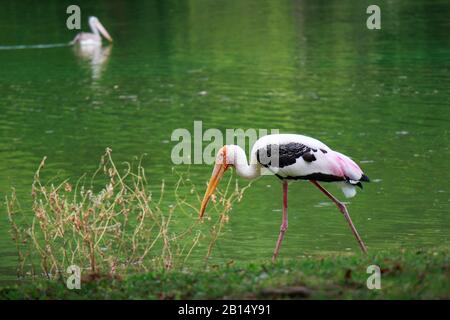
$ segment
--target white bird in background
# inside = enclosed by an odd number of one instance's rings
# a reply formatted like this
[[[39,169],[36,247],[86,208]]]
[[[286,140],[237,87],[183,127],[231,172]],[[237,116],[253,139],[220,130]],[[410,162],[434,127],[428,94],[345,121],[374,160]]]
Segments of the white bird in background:
[[[91,33],[82,32],[76,35],[75,39],[70,43],[74,44],[78,44],[82,46],[101,46],[102,42],[101,34],[102,35],[111,42],[113,41],[111,37],[107,31],[104,27],[100,22],[97,17],[91,16],[89,19],[89,25],[91,29]]]
[[[244,178],[253,179],[261,175],[264,168],[268,170],[282,180],[283,192],[283,205],[282,222],[279,235],[273,255],[273,262],[277,258],[283,238],[288,226],[287,197],[289,180],[308,180],[335,203],[346,219],[363,252],[367,253],[366,247],[352,221],[345,205],[319,184],[319,182],[334,182],[339,184],[346,197],[353,197],[356,193],[356,186],[362,188],[362,182],[370,182],[368,178],[354,161],[342,154],[333,150],[323,143],[313,138],[301,135],[291,134],[276,134],[265,136],[256,141],[251,152],[249,165],[244,149],[236,145],[225,145],[219,151],[216,157],[216,162],[201,205],[199,216],[202,219],[209,200],[225,171],[231,166],[235,168],[238,175]]]

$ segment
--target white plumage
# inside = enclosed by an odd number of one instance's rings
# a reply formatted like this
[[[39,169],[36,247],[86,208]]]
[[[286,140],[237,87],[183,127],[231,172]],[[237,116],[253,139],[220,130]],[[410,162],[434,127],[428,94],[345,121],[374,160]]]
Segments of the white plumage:
[[[102,40],[101,35],[111,42],[113,41],[111,37],[107,31],[97,18],[92,16],[93,17],[89,17],[89,24],[91,31],[91,33],[82,32],[77,35],[71,43],[73,44],[77,44],[81,46],[102,46]]]
[[[368,180],[356,163],[347,156],[333,150],[325,144],[318,140],[307,136],[294,134],[277,134],[265,136],[256,141],[252,149],[250,157],[250,166],[247,165],[247,159],[244,152],[239,146],[233,145],[226,146],[228,151],[229,163],[237,163],[236,169],[239,175],[245,178],[253,178],[258,175],[258,166],[267,167],[268,170],[280,178],[311,180],[307,177],[317,177],[313,180],[331,182],[330,179],[338,183],[346,197],[353,197],[356,193],[355,185],[363,186],[359,182]],[[258,159],[258,151],[263,150],[268,146],[275,146],[279,153],[278,163],[265,166]],[[307,161],[297,152],[299,156],[290,160],[285,158],[289,156],[289,148],[299,148],[303,146],[316,158],[312,161]],[[292,164],[281,166],[280,165],[283,160],[293,162]],[[327,176],[325,180],[320,179],[320,175]],[[287,149],[282,155],[282,146]],[[292,155],[295,155],[296,151],[292,150]]]

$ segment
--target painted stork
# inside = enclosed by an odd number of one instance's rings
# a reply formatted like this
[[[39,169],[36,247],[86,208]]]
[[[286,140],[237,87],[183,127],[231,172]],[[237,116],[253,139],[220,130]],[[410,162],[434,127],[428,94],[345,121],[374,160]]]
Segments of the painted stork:
[[[111,42],[113,41],[111,37],[107,31],[101,23],[97,17],[91,16],[88,21],[89,21],[89,25],[92,32],[90,33],[82,32],[76,35],[75,39],[70,43],[77,44],[81,46],[101,46],[102,42],[101,34],[107,39],[107,40]]]
[[[283,199],[282,223],[273,255],[272,260],[275,261],[278,255],[284,235],[288,227],[288,214],[287,210],[288,180],[308,180],[329,198],[337,207],[344,216],[348,223],[363,252],[367,253],[366,247],[352,221],[345,205],[318,183],[321,182],[331,182],[338,183],[346,197],[353,197],[356,193],[356,185],[362,189],[362,182],[369,182],[369,179],[355,162],[348,157],[330,148],[320,141],[307,136],[292,134],[276,134],[264,136],[255,142],[250,155],[250,163],[248,163],[245,151],[237,145],[224,145],[217,154],[214,168],[203,199],[199,213],[200,220],[202,219],[209,200],[225,171],[230,167],[234,167],[238,175],[244,178],[253,179],[261,175],[263,169],[274,174],[282,181]]]

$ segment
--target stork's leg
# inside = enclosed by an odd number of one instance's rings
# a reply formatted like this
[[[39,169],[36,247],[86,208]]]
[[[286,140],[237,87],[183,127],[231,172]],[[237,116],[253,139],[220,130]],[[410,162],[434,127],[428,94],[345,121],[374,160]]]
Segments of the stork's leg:
[[[311,182],[329,198],[335,203],[338,208],[343,214],[347,221],[361,248],[364,253],[368,253],[365,245],[359,234],[356,229],[351,219],[347,209],[345,205],[336,198],[316,181],[312,180],[309,181]]]
[[[272,260],[274,263],[278,255],[284,235],[288,227],[288,220],[287,205],[288,183],[285,179],[283,182],[283,208],[282,223],[280,227],[280,231],[279,235],[273,255]]]

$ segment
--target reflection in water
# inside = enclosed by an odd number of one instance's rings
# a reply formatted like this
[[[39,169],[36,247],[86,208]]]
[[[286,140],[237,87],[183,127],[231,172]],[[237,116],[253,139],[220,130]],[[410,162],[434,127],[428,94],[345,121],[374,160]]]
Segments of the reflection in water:
[[[99,80],[102,74],[105,69],[111,53],[112,45],[106,47],[96,46],[95,45],[91,46],[85,46],[75,45],[74,50],[75,54],[80,60],[89,64],[92,74],[92,80]]]

